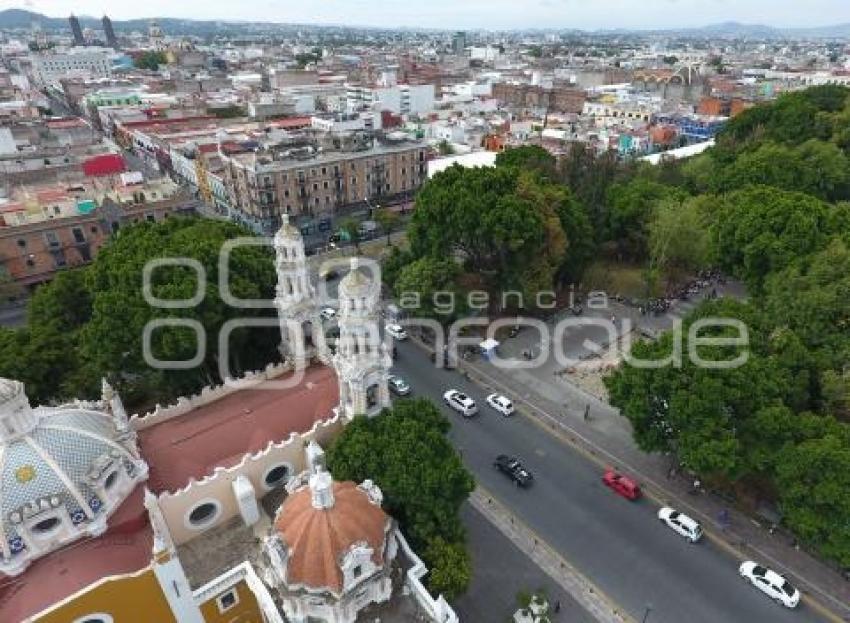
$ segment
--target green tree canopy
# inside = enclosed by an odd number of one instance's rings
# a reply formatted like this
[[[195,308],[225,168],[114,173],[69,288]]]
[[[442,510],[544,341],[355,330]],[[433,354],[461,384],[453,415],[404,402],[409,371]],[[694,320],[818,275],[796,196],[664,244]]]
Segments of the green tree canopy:
[[[764,280],[769,273],[783,269],[796,259],[819,249],[825,243],[830,210],[828,206],[812,196],[797,192],[790,192],[760,185],[733,192],[717,199],[718,206],[712,217],[712,231],[713,249],[717,263],[726,270],[742,278],[754,292],[760,291]]]
[[[657,204],[663,200],[676,199],[683,199],[685,194],[679,189],[656,182],[644,176],[639,176],[628,182],[615,184],[608,190],[610,210],[607,223],[605,238],[615,243],[622,257],[637,260],[647,257],[648,251],[648,238],[647,225]]]
[[[53,281],[37,289],[30,303],[30,322],[25,329],[0,331],[0,338],[6,347],[0,357],[0,375],[22,379],[37,402],[98,395],[100,378],[107,375],[119,386],[129,404],[168,400],[197,391],[206,384],[222,382],[218,366],[225,354],[218,351],[219,332],[229,319],[274,317],[271,309],[246,309],[228,306],[219,293],[219,253],[226,240],[249,233],[236,225],[201,219],[173,218],[161,223],[140,223],[121,230],[88,267],[59,273]],[[200,304],[174,310],[152,306],[145,300],[142,290],[144,265],[156,258],[190,258],[201,263],[206,280]],[[198,321],[205,331],[201,345],[205,353],[201,364],[193,369],[165,370],[150,368],[143,355],[144,326],[154,319]],[[236,248],[230,256],[230,290],[236,298],[272,300],[276,278],[270,250],[254,246]],[[226,362],[234,376],[262,367],[277,358],[278,328],[235,329],[230,337]],[[198,347],[193,330],[177,326],[165,326],[151,332],[152,355],[163,360],[190,360]],[[170,300],[191,299],[199,284],[194,270],[167,265],[152,272],[152,293],[157,297]]]
[[[505,167],[516,167],[537,172],[550,179],[554,177],[556,168],[556,160],[554,156],[544,148],[534,145],[526,145],[507,149],[497,154],[496,159],[496,166]]]
[[[422,554],[431,571],[432,586],[449,595],[456,595],[464,591],[469,579],[468,562],[463,546],[465,534],[459,515],[460,507],[474,487],[473,478],[446,437],[450,424],[435,406],[423,398],[396,401],[392,408],[373,418],[357,417],[346,427],[328,450],[327,463],[335,480],[360,482],[368,478],[377,483],[383,491],[385,509],[396,518],[414,548]]]
[[[482,276],[493,287],[524,291],[549,288],[564,259],[568,242],[561,226],[559,211],[569,196],[565,189],[539,180],[535,174],[512,167],[480,168],[465,168],[453,166],[433,177],[420,191],[409,231],[412,252],[414,259],[428,256],[454,259],[462,263],[466,271]]]

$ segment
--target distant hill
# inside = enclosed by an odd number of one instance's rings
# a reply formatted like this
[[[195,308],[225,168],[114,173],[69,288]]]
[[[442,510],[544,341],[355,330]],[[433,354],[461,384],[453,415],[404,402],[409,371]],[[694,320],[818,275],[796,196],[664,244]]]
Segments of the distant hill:
[[[30,28],[34,22],[40,24],[41,28],[47,31],[66,31],[70,33],[68,17],[51,17],[23,9],[7,9],[0,12],[0,29]],[[158,18],[157,21],[166,33],[197,34],[210,33],[219,30],[224,25],[233,30],[254,30],[249,23],[191,20],[172,18]],[[148,28],[151,18],[128,20],[113,20],[113,26],[116,31],[144,31]],[[77,15],[82,28],[102,29],[101,17],[94,17]]]
[[[706,38],[714,37],[725,38],[777,39],[786,38],[850,38],[850,23],[808,28],[778,28],[757,24],[747,24],[730,21],[697,28],[628,30],[624,29],[614,29],[597,32],[624,33],[655,33]],[[266,31],[271,27],[282,29],[298,26],[294,24],[285,25],[270,23],[232,21],[228,22],[179,19],[175,18],[158,18],[158,22],[166,33],[194,34],[200,35],[223,31],[236,32],[249,32]],[[70,32],[67,17],[51,17],[23,9],[7,9],[0,12],[0,29],[29,29],[34,21],[39,23],[44,30]],[[148,27],[150,19],[114,20],[113,25],[117,31],[144,31]],[[82,27],[101,29],[101,17],[78,16]],[[583,31],[571,30],[570,32],[579,33]]]

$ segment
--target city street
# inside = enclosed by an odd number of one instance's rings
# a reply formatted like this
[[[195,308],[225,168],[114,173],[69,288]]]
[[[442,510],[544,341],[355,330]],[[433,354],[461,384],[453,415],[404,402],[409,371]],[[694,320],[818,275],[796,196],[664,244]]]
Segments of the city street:
[[[628,502],[601,485],[599,467],[521,414],[505,419],[484,405],[485,392],[456,372],[434,368],[421,348],[409,342],[398,343],[399,357],[393,370],[411,383],[414,395],[430,398],[441,407],[453,423],[451,437],[478,481],[506,504],[538,534],[639,621],[650,606],[649,623],[686,621],[697,623],[772,621],[820,621],[819,617],[803,604],[795,612],[783,609],[741,579],[736,571],[739,562],[706,540],[693,546],[664,526],[654,517],[658,507],[647,500]],[[520,457],[535,475],[535,485],[529,490],[519,489],[491,466],[495,455],[506,452]],[[468,421],[442,404],[442,393],[449,388],[461,389],[476,400],[481,413]]]

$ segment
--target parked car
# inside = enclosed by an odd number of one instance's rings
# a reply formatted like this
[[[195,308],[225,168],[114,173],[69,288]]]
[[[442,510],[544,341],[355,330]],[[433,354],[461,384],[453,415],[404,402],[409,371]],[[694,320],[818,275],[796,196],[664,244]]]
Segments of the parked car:
[[[502,395],[493,393],[487,396],[486,399],[487,404],[502,415],[507,417],[514,413],[514,407],[511,401],[506,397]]]
[[[465,417],[471,417],[477,413],[477,406],[474,400],[468,396],[457,390],[451,389],[444,393],[444,400],[447,405]]]
[[[690,517],[675,510],[669,507],[664,507],[658,510],[658,518],[675,532],[684,537],[693,543],[699,542],[703,535],[703,531],[699,523]]]
[[[410,394],[411,390],[410,385],[401,377],[394,375],[390,375],[388,378],[389,389],[398,396],[405,396]]]
[[[323,307],[320,311],[320,315],[322,319],[329,321],[335,319],[337,314],[336,310],[330,307]]]
[[[782,605],[788,608],[795,608],[800,602],[800,592],[782,576],[771,570],[752,561],[745,561],[740,565],[739,570],[740,575],[751,582],[757,588]]]
[[[527,487],[531,485],[533,481],[533,475],[527,470],[519,459],[506,455],[498,455],[494,462],[494,467],[511,478],[517,486]]]
[[[387,324],[385,329],[388,334],[395,339],[400,341],[408,339],[408,334],[402,326],[397,324]]]
[[[630,500],[637,500],[641,495],[641,491],[639,486],[634,480],[611,469],[607,469],[602,478],[603,483],[620,495]]]
[[[362,222],[358,227],[358,234],[361,239],[368,239],[377,235],[379,229],[379,225],[376,221],[368,220]]]

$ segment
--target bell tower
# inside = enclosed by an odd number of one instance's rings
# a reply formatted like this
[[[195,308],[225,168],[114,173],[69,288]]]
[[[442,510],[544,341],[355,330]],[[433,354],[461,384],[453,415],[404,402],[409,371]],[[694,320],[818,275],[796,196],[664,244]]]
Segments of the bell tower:
[[[378,325],[377,305],[381,286],[373,279],[365,275],[359,268],[357,258],[352,258],[350,271],[339,285],[340,314],[339,319],[340,334],[337,352],[332,361],[339,380],[340,410],[349,419],[357,415],[376,416],[382,409],[390,406],[388,378],[391,359],[380,337]]]
[[[279,317],[282,339],[282,348],[284,357],[298,368],[303,368],[314,353],[326,364],[329,358],[321,321],[318,311],[316,292],[309,278],[303,239],[299,230],[289,223],[289,215],[283,214],[282,225],[274,238],[277,280],[275,303]]]

